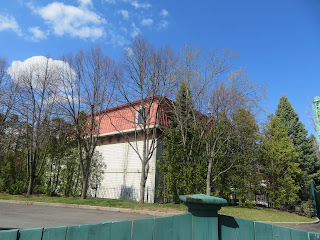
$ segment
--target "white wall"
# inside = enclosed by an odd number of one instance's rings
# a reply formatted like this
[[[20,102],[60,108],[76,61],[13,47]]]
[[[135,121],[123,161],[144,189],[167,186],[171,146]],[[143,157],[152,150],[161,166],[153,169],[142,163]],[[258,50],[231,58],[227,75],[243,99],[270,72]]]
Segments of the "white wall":
[[[139,201],[139,196],[140,184],[141,162],[137,154],[127,142],[120,142],[118,143],[102,144],[96,148],[102,155],[103,159],[107,166],[104,175],[103,180],[96,193],[97,197],[103,198],[124,199]],[[155,179],[156,157],[156,150],[149,162],[149,172],[146,184],[145,193],[145,202],[154,202],[155,196]],[[142,141],[138,141],[139,152],[142,153]],[[91,195],[95,196],[95,190],[91,190]]]

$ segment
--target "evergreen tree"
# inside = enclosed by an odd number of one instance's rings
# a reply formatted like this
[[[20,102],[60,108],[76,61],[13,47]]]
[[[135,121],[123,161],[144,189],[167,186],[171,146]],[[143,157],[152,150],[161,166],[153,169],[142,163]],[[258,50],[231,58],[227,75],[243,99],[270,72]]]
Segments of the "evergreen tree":
[[[192,96],[187,82],[182,82],[177,93],[175,102],[172,106],[173,110],[171,120],[169,127],[165,130],[163,142],[163,157],[159,161],[159,168],[161,179],[161,194],[165,201],[179,202],[179,195],[187,194],[200,193],[205,191],[205,185],[206,161],[204,154],[203,144],[201,144],[200,138],[197,129],[197,123],[194,116],[196,114],[193,108]]]
[[[266,192],[268,196],[269,204],[271,207],[282,208],[286,208],[296,202],[297,198],[297,193],[300,188],[297,184],[296,179],[301,172],[299,165],[296,161],[299,155],[297,153],[292,143],[292,139],[288,135],[287,128],[282,124],[279,117],[271,115],[269,117],[269,122],[264,130],[261,145],[261,168],[262,178],[265,182],[266,186]]]
[[[0,191],[2,191],[13,194],[20,194],[26,192],[27,186],[25,152],[26,152],[25,145],[25,133],[21,130],[24,123],[20,121],[19,117],[16,115],[9,115],[5,120],[1,121],[0,132]]]
[[[302,170],[301,183],[302,192],[308,195],[308,190],[311,182],[315,182],[316,184],[320,184],[320,164],[316,154],[317,152],[314,146],[313,147],[312,139],[307,137],[308,133],[303,124],[299,119],[299,117],[286,96],[282,95],[279,101],[278,106],[276,111],[276,115],[280,118],[281,123],[288,129],[288,133],[292,140],[296,151],[299,155],[298,160],[299,166]]]
[[[235,137],[231,141],[231,147],[229,152],[226,157],[227,158],[235,162],[235,166],[226,173],[223,174],[218,180],[219,196],[226,198],[228,198],[232,193],[236,195],[239,200],[240,205],[245,205],[253,199],[249,197],[254,194],[256,186],[258,185],[257,171],[258,167],[257,163],[258,155],[259,126],[255,123],[255,118],[249,110],[245,109],[240,109],[233,114],[232,119],[235,131]]]

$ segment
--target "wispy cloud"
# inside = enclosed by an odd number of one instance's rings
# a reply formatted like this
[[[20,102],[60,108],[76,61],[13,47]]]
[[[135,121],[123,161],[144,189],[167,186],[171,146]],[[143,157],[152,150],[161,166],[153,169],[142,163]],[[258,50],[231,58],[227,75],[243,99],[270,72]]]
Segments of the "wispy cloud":
[[[168,27],[169,22],[167,20],[164,20],[160,21],[160,22],[158,26],[159,26],[159,29],[164,29]]]
[[[150,8],[152,5],[149,3],[139,3],[136,1],[130,1],[130,3],[133,7],[138,8]]]
[[[10,30],[14,32],[19,36],[22,36],[22,32],[19,25],[16,20],[13,16],[5,15],[1,15],[0,13],[0,31],[9,30]]]
[[[106,22],[106,20],[95,13],[82,6],[78,7],[67,5],[61,2],[54,2],[46,6],[37,8],[32,6],[33,11],[41,16],[45,21],[53,30],[54,34],[61,36],[68,34],[73,37],[78,37],[82,39],[96,39],[102,37],[104,34],[104,28],[103,26]],[[81,0],[80,2],[88,4],[92,1]]]
[[[116,33],[111,33],[109,34],[111,37],[111,42],[109,43],[115,44],[121,46],[125,46],[123,45],[127,44],[128,41],[124,36],[115,34]]]
[[[160,13],[161,16],[166,17],[170,14],[169,13],[166,9],[163,9]]]
[[[132,6],[137,9],[140,8],[149,8],[153,6],[150,3],[146,2],[147,3],[142,3],[136,0],[102,0],[109,4],[115,4],[121,2],[128,3]],[[79,1],[81,0],[77,0]]]
[[[78,0],[78,2],[79,2],[81,7],[85,7],[92,6],[92,1],[90,0]]]
[[[105,8],[98,9],[94,7],[96,1],[90,0],[62,1],[63,0],[51,0],[51,3],[44,5],[33,5],[36,3],[32,0],[25,3],[34,13],[42,18],[46,26],[42,26],[41,23],[36,24],[42,27],[27,26],[26,31],[25,38],[34,41],[39,41],[48,38],[50,34],[62,37],[69,36],[75,38],[96,40],[103,37],[105,43],[120,45],[125,45],[128,40],[143,32],[142,31],[163,30],[167,28],[169,23],[169,12],[163,7],[153,6],[151,0],[100,0],[105,3],[112,4]],[[111,11],[117,14],[106,14],[105,10]],[[108,22],[105,18],[102,14],[108,15]],[[18,33],[19,26],[16,24],[16,30]]]
[[[153,19],[147,18],[149,19],[143,19],[141,22],[142,25],[145,26],[151,26],[153,23],[154,22]]]
[[[169,18],[170,14],[168,10],[163,7],[159,8],[158,5],[152,5],[153,2],[150,0],[100,0],[112,5],[109,6],[110,9],[114,8],[114,10],[120,18],[117,22],[113,21],[115,32],[114,31],[115,36],[117,34],[130,38],[134,37],[138,34],[143,30],[160,30],[158,31],[164,30],[168,27],[169,23]],[[127,21],[120,21],[125,20]],[[147,28],[143,27],[149,27]]]
[[[33,41],[37,41],[45,39],[47,39],[47,34],[49,34],[43,31],[38,27],[31,27],[27,30],[32,34],[30,38]]]
[[[128,18],[129,20],[129,14],[127,10],[121,10],[117,11],[123,16],[123,18],[127,20]]]
[[[137,35],[141,33],[140,29],[137,27],[136,26],[133,22],[132,24],[132,30],[131,34],[130,34],[132,38],[136,37]]]

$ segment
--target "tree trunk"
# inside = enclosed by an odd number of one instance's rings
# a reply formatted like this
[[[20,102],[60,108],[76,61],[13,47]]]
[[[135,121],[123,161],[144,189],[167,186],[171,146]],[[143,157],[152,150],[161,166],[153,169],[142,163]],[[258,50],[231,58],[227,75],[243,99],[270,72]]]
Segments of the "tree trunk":
[[[207,174],[206,185],[206,195],[209,195],[210,197],[211,191],[211,181],[212,165],[212,160],[210,157],[209,161]]]
[[[145,191],[146,179],[146,171],[145,173],[146,164],[144,163],[142,163],[141,181],[140,182],[140,193],[139,202],[140,204],[144,204],[144,195]]]
[[[29,178],[29,182],[28,186],[27,197],[31,196],[33,193],[34,179],[35,178],[34,175],[33,171],[32,171]]]
[[[84,177],[83,182],[81,197],[81,199],[86,199],[87,192],[88,186],[88,175]]]

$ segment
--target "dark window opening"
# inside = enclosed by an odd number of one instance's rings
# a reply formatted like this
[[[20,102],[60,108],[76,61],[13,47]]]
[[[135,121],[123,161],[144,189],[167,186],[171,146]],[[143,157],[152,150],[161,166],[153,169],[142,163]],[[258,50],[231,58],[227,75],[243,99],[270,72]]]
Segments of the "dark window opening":
[[[137,113],[137,124],[142,124],[143,122],[143,109],[139,109]]]

